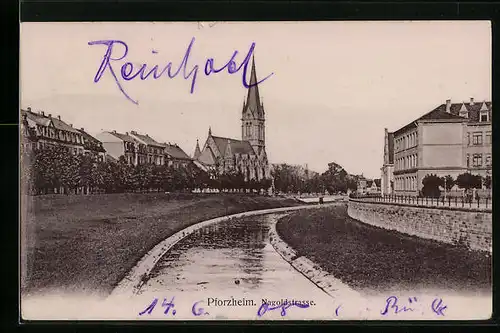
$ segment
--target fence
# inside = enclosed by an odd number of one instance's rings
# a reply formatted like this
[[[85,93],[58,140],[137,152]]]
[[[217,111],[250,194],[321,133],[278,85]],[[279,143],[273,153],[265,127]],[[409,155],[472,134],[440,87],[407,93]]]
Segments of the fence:
[[[444,196],[438,198],[428,197],[407,196],[393,195],[362,195],[364,196],[354,195],[350,198],[361,199],[375,202],[398,203],[418,206],[441,207],[472,208],[479,209],[485,209],[490,210],[492,207],[492,197],[478,197],[474,198],[470,197],[456,197],[458,196],[451,197],[449,196],[445,198]]]

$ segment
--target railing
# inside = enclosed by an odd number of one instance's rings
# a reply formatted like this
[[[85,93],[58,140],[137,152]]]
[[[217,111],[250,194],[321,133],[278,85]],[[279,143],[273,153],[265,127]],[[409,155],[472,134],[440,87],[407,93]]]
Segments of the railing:
[[[395,203],[419,206],[440,207],[470,208],[491,210],[492,206],[492,197],[478,197],[474,198],[468,197],[446,197],[442,196],[438,198],[432,197],[405,196],[397,195],[352,195],[351,198],[356,199],[361,199],[369,201],[378,202]]]

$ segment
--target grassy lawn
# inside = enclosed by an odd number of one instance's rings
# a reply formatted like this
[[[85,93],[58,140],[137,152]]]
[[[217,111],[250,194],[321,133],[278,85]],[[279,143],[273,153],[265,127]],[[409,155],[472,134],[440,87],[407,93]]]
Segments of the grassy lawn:
[[[372,290],[376,291],[430,289],[434,290],[441,289],[469,292],[491,290],[491,259],[482,253],[472,252],[453,246],[405,235],[392,231],[388,231],[362,223],[348,217],[346,205],[310,211],[302,211],[289,215],[278,222],[277,230],[281,237],[301,255],[305,255],[330,273],[355,289],[367,291]]]
[[[77,196],[53,196],[23,197],[21,204],[21,287],[24,295],[57,290],[59,292],[83,292],[106,296],[144,254],[165,238],[190,225],[211,218],[251,210],[298,205],[302,203],[289,199],[242,195],[206,194],[120,194]]]

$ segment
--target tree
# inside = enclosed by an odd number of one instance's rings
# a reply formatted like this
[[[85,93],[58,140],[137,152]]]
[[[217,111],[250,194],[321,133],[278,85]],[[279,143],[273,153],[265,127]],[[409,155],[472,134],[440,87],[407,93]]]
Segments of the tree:
[[[487,175],[487,176],[483,178],[483,184],[487,189],[491,189],[492,181],[492,179],[490,175]]]
[[[469,190],[473,188],[480,189],[482,186],[482,177],[478,175],[473,175],[470,173],[466,172],[457,176],[456,183],[457,184],[459,188],[463,188],[464,189]]]
[[[444,181],[443,178],[441,178],[434,174],[428,174],[423,178],[422,182],[423,186],[422,190],[422,194],[424,197],[428,197],[439,198],[440,196],[441,191],[440,191],[439,187],[444,185]]]
[[[347,192],[348,184],[348,173],[338,164],[334,162],[328,163],[328,169],[321,176],[322,181],[326,189],[329,193],[342,192]]]
[[[443,177],[443,186],[445,186],[446,190],[446,191],[450,191],[453,187],[455,185],[455,181],[453,177],[449,175]]]
[[[83,193],[87,193],[92,191],[92,189],[95,185],[95,180],[93,174],[97,173],[96,172],[96,163],[95,158],[89,155],[78,155],[79,163],[79,182],[80,180],[79,186],[83,188]]]

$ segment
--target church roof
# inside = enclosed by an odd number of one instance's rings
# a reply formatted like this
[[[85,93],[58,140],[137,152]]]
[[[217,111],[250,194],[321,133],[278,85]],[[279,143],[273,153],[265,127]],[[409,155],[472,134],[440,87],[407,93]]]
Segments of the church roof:
[[[256,72],[255,65],[255,61],[252,57],[252,63],[251,74],[248,91],[246,102],[245,106],[244,111],[248,109],[256,116],[263,115],[264,112],[261,103]]]
[[[198,140],[197,139],[195,150],[193,157],[194,159],[198,159],[199,158],[201,154],[201,150],[200,149]]]
[[[227,149],[227,145],[230,144],[230,147],[233,154],[247,154],[251,155],[255,153],[251,145],[248,141],[239,140],[228,138],[212,136],[219,151],[223,155]]]

